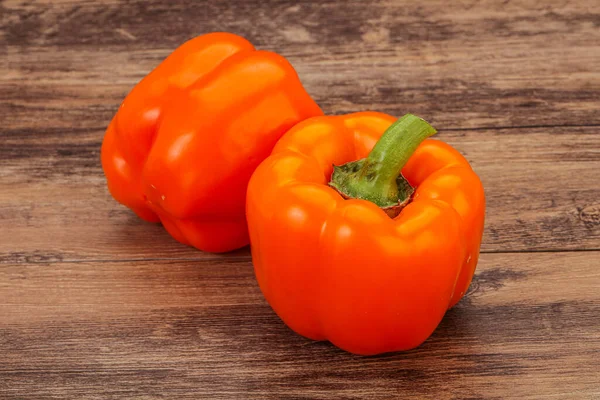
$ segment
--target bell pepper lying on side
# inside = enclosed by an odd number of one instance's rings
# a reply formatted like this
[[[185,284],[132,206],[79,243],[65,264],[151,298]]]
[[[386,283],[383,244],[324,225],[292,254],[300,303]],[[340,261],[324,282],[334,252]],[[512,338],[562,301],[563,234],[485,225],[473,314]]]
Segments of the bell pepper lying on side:
[[[398,119],[381,113],[365,112],[343,116],[315,117],[298,124],[282,137],[269,157],[257,168],[248,185],[247,213],[255,273],[262,292],[272,307],[288,326],[301,335],[317,340],[329,340],[340,348],[354,353],[368,355],[414,348],[427,339],[438,325],[446,311],[460,300],[468,288],[477,263],[483,227],[485,203],[481,182],[462,155],[447,144],[426,138],[436,132],[428,123],[410,114]]]
[[[249,243],[244,207],[247,184],[254,169],[269,154],[281,135],[297,123],[309,117],[322,115],[322,111],[304,90],[293,67],[282,57],[274,53],[255,50],[249,42],[238,36],[226,33],[212,33],[190,40],[177,49],[131,91],[108,127],[102,147],[102,163],[110,191],[114,198],[134,211],[143,219],[154,222],[160,221],[175,239],[203,250],[217,252],[233,250]]]

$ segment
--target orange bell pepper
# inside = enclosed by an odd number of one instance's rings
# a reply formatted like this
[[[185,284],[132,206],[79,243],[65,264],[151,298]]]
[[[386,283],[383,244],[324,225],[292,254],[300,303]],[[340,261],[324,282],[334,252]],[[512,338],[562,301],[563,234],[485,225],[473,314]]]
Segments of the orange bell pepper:
[[[269,154],[279,138],[295,124],[309,117],[322,115],[322,111],[304,90],[293,67],[281,56],[267,51],[258,51],[245,39],[229,33],[214,33],[197,37],[180,46],[129,93],[108,128],[103,142],[101,158],[109,189],[114,198],[130,208],[144,220],[161,223],[175,239],[206,251],[219,252],[231,250],[249,244],[244,208],[247,184],[254,169]]]
[[[440,141],[425,139],[436,131],[423,120],[409,114],[397,121],[391,116],[372,111],[341,116],[315,117],[298,124],[282,137],[269,157],[257,168],[248,185],[247,213],[255,273],[262,292],[274,310],[291,329],[311,339],[328,341],[349,352],[368,355],[414,348],[427,339],[439,323],[447,310],[459,301],[468,288],[477,263],[483,228],[485,203],[484,193],[480,180],[462,155],[450,146]]]

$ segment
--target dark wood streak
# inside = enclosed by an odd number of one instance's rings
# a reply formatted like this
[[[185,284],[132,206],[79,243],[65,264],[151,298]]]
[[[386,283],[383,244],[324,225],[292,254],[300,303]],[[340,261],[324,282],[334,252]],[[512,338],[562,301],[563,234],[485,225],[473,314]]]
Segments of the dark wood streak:
[[[2,0],[0,12],[0,398],[176,398],[180,399],[281,398],[417,398],[422,399],[599,398],[600,316],[600,113],[600,12],[594,0],[455,1],[356,1],[228,0],[222,1]],[[249,248],[222,255],[206,254],[174,242],[159,225],[145,224],[109,197],[98,157],[104,130],[128,90],[181,43],[197,34],[219,30],[242,34],[262,49],[278,51],[293,63],[307,89],[329,115],[371,109],[400,115],[410,111],[426,118],[441,131],[437,137],[453,145],[467,157],[485,185],[487,201],[486,224],[479,267],[466,297],[448,313],[430,339],[415,351],[364,358],[344,353],[326,342],[307,341],[284,326],[263,299],[253,276]]]
[[[467,2],[457,3],[451,8],[440,8],[446,3],[439,0],[408,8],[406,2],[372,2],[368,8],[358,1],[349,1],[342,5],[334,0],[318,2],[304,1],[223,1],[219,3],[184,0],[167,4],[157,1],[139,1],[104,1],[100,4],[89,1],[63,1],[41,4],[19,1],[8,1],[4,9],[13,13],[3,25],[6,42],[18,46],[43,43],[49,45],[71,46],[80,44],[121,45],[124,38],[136,42],[136,46],[143,45],[154,48],[158,38],[165,44],[178,45],[187,33],[188,37],[200,30],[217,31],[226,26],[236,33],[247,35],[252,41],[260,44],[273,40],[281,42],[286,39],[294,44],[313,42],[314,46],[333,47],[364,42],[368,29],[381,28],[390,30],[390,39],[394,41],[447,41],[468,36],[491,35],[502,38],[557,34],[580,34],[582,30],[600,26],[600,16],[593,12],[593,2],[581,2],[575,5],[567,5],[558,1],[542,3],[527,1],[520,4],[502,4],[489,0],[477,3]],[[289,32],[289,26],[305,28],[307,33]],[[452,17],[463,16],[459,22]]]

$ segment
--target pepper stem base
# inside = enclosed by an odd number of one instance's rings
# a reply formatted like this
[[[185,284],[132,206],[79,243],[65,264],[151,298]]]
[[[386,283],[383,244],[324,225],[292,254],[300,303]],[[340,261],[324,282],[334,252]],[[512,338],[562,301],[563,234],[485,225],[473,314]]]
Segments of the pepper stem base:
[[[346,199],[361,199],[373,202],[387,213],[391,218],[395,218],[410,201],[415,190],[404,177],[401,172],[403,168],[417,148],[425,139],[436,133],[435,129],[421,118],[411,114],[406,114],[391,125],[383,134],[366,158],[339,166],[335,166],[329,185],[338,191]]]
[[[396,178],[397,191],[390,197],[374,199],[372,195],[375,192],[369,191],[365,192],[362,184],[358,188],[355,182],[358,182],[357,175],[362,172],[366,159],[355,161],[338,166],[334,166],[334,169],[329,186],[335,190],[345,199],[361,199],[370,201],[376,204],[392,219],[398,216],[404,207],[410,203],[415,190],[401,173]],[[361,195],[361,193],[366,193],[367,195]]]

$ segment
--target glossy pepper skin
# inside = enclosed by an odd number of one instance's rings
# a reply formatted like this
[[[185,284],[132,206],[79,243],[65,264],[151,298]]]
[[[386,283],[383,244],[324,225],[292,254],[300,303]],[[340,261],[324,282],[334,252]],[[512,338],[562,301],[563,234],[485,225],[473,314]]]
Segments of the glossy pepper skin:
[[[235,34],[213,33],[197,37],[180,46],[129,93],[107,129],[102,147],[101,157],[110,192],[116,200],[130,208],[144,220],[162,223],[169,233],[180,242],[211,252],[228,251],[249,244],[245,214],[245,197],[248,180],[258,164],[269,155],[277,140],[295,124],[309,117],[322,115],[322,111],[304,90],[293,67],[282,57],[272,52],[255,50],[251,43]]]
[[[255,273],[262,292],[274,310],[290,328],[302,335],[315,340],[328,340],[340,348],[356,354],[370,355],[414,348],[427,339],[438,325],[446,311],[460,300],[469,286],[477,263],[483,228],[485,201],[481,182],[463,156],[450,146],[440,141],[428,139],[421,143],[401,172],[416,190],[410,203],[393,220],[372,202],[358,199],[344,200],[337,191],[328,186],[333,166],[364,158],[382,134],[397,118],[372,111],[342,116],[315,117],[298,124],[283,136],[269,157],[257,168],[248,186],[247,213]]]

